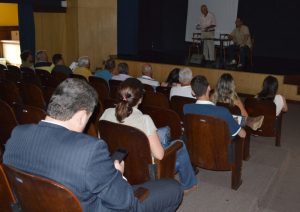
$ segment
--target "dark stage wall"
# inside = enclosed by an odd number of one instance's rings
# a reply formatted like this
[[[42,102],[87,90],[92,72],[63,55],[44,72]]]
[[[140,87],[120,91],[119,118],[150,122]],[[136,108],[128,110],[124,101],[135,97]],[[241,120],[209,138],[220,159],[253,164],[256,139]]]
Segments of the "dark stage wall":
[[[188,0],[118,0],[118,14],[124,14],[118,18],[118,54],[123,55],[135,55],[150,51],[168,54],[180,54],[179,52],[187,52],[187,48],[188,44],[184,41]],[[254,56],[263,57],[300,60],[300,28],[298,22],[300,18],[299,7],[300,9],[300,1],[264,0],[265,1],[251,0],[240,0],[239,5],[238,14],[249,27],[252,34],[255,40]]]

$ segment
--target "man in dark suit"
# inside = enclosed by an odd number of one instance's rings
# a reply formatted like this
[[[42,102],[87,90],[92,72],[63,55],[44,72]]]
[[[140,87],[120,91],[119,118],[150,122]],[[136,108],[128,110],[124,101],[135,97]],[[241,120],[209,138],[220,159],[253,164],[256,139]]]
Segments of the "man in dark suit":
[[[148,198],[141,202],[134,196],[135,187],[132,187],[122,176],[124,169],[124,162],[119,163],[117,160],[113,162],[109,156],[106,143],[102,140],[81,133],[82,132],[92,113],[97,101],[97,94],[95,90],[85,82],[79,79],[67,79],[58,86],[50,100],[47,111],[48,116],[38,124],[24,125],[20,125],[14,129],[11,137],[7,143],[3,161],[7,165],[12,166],[23,171],[51,179],[60,183],[72,190],[79,199],[82,207],[84,211],[110,211],[114,210],[131,211],[175,211],[182,199],[182,191],[179,184],[173,180],[164,180],[148,182],[142,185],[150,191]]]

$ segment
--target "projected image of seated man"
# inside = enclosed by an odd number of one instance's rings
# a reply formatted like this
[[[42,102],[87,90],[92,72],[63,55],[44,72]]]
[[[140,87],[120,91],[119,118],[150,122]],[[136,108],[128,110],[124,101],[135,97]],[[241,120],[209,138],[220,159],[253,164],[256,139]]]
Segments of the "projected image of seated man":
[[[228,57],[229,65],[236,65],[237,61],[235,57],[235,53],[239,53],[239,63],[236,68],[242,68],[246,66],[246,59],[252,45],[251,40],[249,29],[246,25],[244,25],[242,20],[238,17],[235,22],[236,26],[236,28],[230,33],[229,37],[233,42],[233,44],[228,47]]]

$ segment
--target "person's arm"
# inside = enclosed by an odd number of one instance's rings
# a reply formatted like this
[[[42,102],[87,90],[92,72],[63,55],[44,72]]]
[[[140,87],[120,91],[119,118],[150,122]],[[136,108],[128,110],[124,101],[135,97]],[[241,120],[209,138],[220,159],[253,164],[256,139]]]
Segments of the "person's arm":
[[[131,186],[127,181],[123,179],[122,174],[122,168],[117,165],[118,171],[113,162],[109,156],[109,154],[106,143],[104,141],[98,140],[91,148],[89,153],[90,157],[87,165],[85,171],[85,181],[87,190],[97,198],[101,199],[103,206],[112,210],[121,210],[128,211],[137,205],[137,200],[134,196],[133,190]]]
[[[245,138],[246,136],[246,131],[242,128],[241,128],[238,134],[241,138]]]
[[[241,45],[239,46],[243,47],[241,46],[246,46],[247,44],[248,39],[250,38],[250,34],[249,29],[247,26],[243,25],[242,27],[244,27],[242,32],[244,33],[243,39]]]
[[[288,110],[288,108],[285,97],[284,97],[281,95],[283,102],[283,106],[282,110],[283,112],[287,112]]]
[[[164,155],[164,150],[161,144],[158,136],[156,132],[156,131],[152,133],[154,134],[149,135],[148,138],[150,146],[150,147],[153,157],[159,160],[162,160]]]
[[[238,106],[241,112],[241,115],[247,117],[248,117],[248,114],[241,100],[239,99],[238,99],[233,103],[237,106]]]

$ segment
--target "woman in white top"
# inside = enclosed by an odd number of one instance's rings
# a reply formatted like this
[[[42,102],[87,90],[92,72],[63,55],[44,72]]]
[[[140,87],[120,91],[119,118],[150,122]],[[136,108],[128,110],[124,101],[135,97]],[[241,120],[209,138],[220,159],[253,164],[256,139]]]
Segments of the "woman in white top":
[[[288,111],[288,107],[285,99],[282,95],[278,94],[277,95],[278,87],[278,79],[272,76],[269,76],[265,78],[263,83],[262,90],[258,93],[257,98],[262,99],[272,99],[276,106],[276,116],[278,116],[279,115],[281,111],[286,112]]]
[[[115,108],[110,108],[105,111],[99,120],[105,120],[117,123],[123,124],[134,127],[140,130],[145,133],[148,138],[152,155],[155,158],[161,160],[164,156],[164,149],[160,141],[157,133],[157,129],[149,115],[145,115],[138,109],[138,105],[142,102],[144,92],[143,85],[140,81],[134,78],[129,78],[124,81],[121,84],[118,91],[119,101]],[[179,172],[181,187],[182,185],[183,190],[189,190],[195,186],[197,182],[193,169],[191,165],[187,150],[183,142],[183,147],[177,151],[176,161],[179,165],[178,172]]]

